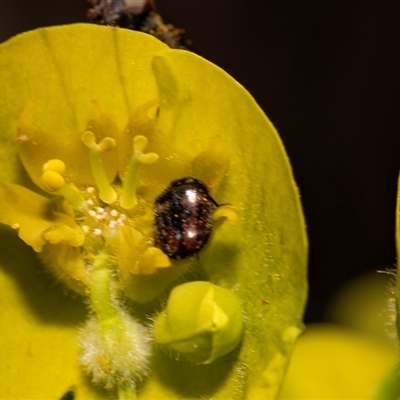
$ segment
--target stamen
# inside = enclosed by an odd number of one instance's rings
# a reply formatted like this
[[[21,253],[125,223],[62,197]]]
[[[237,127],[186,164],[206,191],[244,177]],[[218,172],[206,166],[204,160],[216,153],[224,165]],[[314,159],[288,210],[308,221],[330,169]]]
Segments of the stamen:
[[[120,214],[119,213],[117,210],[113,209],[110,211],[111,216],[115,218],[116,217]]]
[[[67,184],[65,184],[58,192],[57,194],[61,195],[63,197],[67,200],[69,204],[71,204],[74,209],[80,209],[83,207],[84,203],[84,197],[80,195],[80,193],[75,190],[71,185]]]
[[[53,159],[45,163],[42,167],[43,174],[42,175],[42,184],[45,190],[51,193],[64,197],[71,205],[75,209],[79,209],[83,207],[84,203],[84,197],[73,188],[73,187],[66,183],[64,178],[62,175],[65,171],[66,168],[64,162],[58,159]]]
[[[42,183],[45,189],[49,192],[58,192],[65,184],[65,179],[58,173],[54,171],[45,171],[42,175]]]
[[[95,236],[99,236],[103,233],[101,229],[100,228],[96,228],[93,230],[93,233]]]
[[[114,189],[108,181],[107,177],[101,158],[101,152],[109,150],[115,147],[116,143],[114,139],[110,137],[104,137],[98,145],[96,142],[94,133],[90,131],[86,131],[82,134],[81,139],[85,146],[90,149],[90,162],[93,175],[99,191],[99,197],[104,203],[111,204],[117,200],[117,195]]]
[[[65,164],[62,160],[56,159],[52,159],[47,162],[42,166],[42,170],[43,172],[48,171],[53,171],[57,172],[62,175],[65,173],[66,168]]]
[[[150,153],[144,154],[144,151],[147,146],[148,141],[146,137],[142,135],[136,135],[133,140],[133,154],[131,158],[129,163],[127,172],[123,184],[123,191],[120,199],[120,203],[123,208],[127,209],[131,209],[136,206],[138,202],[136,194],[137,176],[138,170],[141,163],[145,164],[149,164],[157,162],[159,156],[155,153]]]

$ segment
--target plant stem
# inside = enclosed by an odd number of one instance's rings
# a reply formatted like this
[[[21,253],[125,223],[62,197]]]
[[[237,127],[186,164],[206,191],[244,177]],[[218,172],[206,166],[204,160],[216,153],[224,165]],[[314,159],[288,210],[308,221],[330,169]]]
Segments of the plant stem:
[[[118,389],[118,400],[136,400],[137,398],[136,392],[133,388],[125,386],[120,386]]]
[[[104,251],[100,251],[93,263],[91,273],[91,282],[90,293],[92,308],[97,317],[103,332],[105,335],[109,329],[115,329],[115,324],[121,324],[122,322],[119,312],[114,303],[112,290],[113,278],[113,266],[109,259],[109,255]]]
[[[90,294],[92,308],[98,322],[103,343],[103,351],[102,356],[106,365],[122,364],[126,363],[126,359],[124,355],[119,354],[119,351],[125,352],[126,348],[126,342],[130,340],[130,334],[129,330],[133,327],[128,325],[119,306],[115,291],[114,272],[114,265],[109,256],[106,250],[100,250],[94,258],[91,271]],[[125,379],[117,382],[118,398],[121,400],[133,400],[137,399],[134,380]],[[134,352],[138,349],[132,348],[131,351]],[[125,374],[124,378],[127,378],[126,372],[122,369]],[[139,332],[134,331],[135,335]],[[114,343],[117,345],[115,348]]]

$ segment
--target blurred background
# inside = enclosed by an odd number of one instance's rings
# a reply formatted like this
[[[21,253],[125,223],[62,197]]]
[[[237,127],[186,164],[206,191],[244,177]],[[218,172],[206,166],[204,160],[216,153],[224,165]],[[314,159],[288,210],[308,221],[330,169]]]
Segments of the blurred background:
[[[400,161],[400,126],[399,117],[400,95],[400,3],[396,1],[352,0],[348,1],[326,0],[280,1],[258,0],[155,0],[158,10],[166,21],[185,29],[193,44],[190,49],[223,68],[249,90],[278,130],[288,153],[301,194],[308,227],[310,246],[309,278],[310,290],[305,322],[325,321],[328,304],[343,285],[363,272],[393,269],[395,264],[394,224],[397,183]],[[85,21],[86,0],[0,0],[1,12],[0,41],[26,30],[45,26]]]

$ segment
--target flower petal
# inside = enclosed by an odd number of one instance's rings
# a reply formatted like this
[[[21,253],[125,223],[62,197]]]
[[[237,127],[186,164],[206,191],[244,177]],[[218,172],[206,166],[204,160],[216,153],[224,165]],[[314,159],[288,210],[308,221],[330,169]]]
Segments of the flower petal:
[[[74,219],[65,214],[59,213],[54,211],[54,203],[48,199],[33,192],[21,186],[10,184],[0,182],[0,222],[19,230],[19,235],[23,241],[33,248],[35,251],[40,252],[47,241],[57,243],[64,241],[73,246],[82,246],[84,237],[82,230],[76,225]]]

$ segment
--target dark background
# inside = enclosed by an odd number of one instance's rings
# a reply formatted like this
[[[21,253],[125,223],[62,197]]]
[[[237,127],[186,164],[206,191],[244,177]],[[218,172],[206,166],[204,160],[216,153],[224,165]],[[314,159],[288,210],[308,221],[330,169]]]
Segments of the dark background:
[[[400,5],[398,1],[319,0],[315,1],[256,0],[155,0],[159,11],[166,20],[186,29],[187,35],[193,42],[192,50],[223,68],[249,90],[277,128],[289,154],[300,191],[307,222],[310,244],[310,293],[305,322],[324,321],[324,307],[339,286],[362,272],[394,267],[395,259],[394,229],[395,205],[400,146],[399,100],[400,92]],[[0,42],[24,30],[45,26],[85,21],[86,0],[0,0]]]

